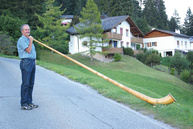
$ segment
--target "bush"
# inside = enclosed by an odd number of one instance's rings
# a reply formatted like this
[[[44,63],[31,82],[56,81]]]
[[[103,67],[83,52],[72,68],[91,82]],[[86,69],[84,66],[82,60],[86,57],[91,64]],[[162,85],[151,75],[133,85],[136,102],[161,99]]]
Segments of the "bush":
[[[16,51],[16,46],[14,45],[13,44],[11,40],[11,37],[7,34],[3,34],[5,33],[0,32],[0,53],[8,55],[14,55],[14,51]]]
[[[123,46],[123,51],[125,55],[133,56],[134,54],[134,50],[133,52],[132,48],[124,48]]]
[[[172,75],[176,74],[175,73],[175,68],[171,68],[170,73]]]
[[[121,59],[122,58],[120,53],[115,53],[115,55],[113,57],[115,61],[120,61]]]
[[[136,55],[136,59],[137,59],[141,62],[145,64],[146,63],[146,59],[148,55],[145,53],[140,53]]]
[[[143,63],[147,65],[152,66],[160,64],[161,57],[160,56],[157,50],[149,49],[151,50],[146,50],[145,53],[140,53],[136,55],[136,58]]]
[[[176,52],[174,56],[172,58],[171,56],[170,63],[170,67],[175,67],[175,68],[178,72],[179,75],[181,71],[187,69],[189,69],[190,63],[187,59],[186,61],[186,58],[181,55],[180,53]]]
[[[189,71],[185,69],[185,70],[182,71],[180,75],[180,77],[183,81],[187,83],[190,82],[191,76],[190,75],[190,71]]]
[[[146,60],[146,63],[147,65],[153,67],[151,66],[158,65],[160,64],[160,58],[159,54],[153,53],[149,55],[148,56]]]
[[[191,62],[190,68],[193,69],[193,51],[188,51],[186,58],[189,62]]]
[[[170,65],[170,57],[163,57],[161,60],[161,64],[169,67]]]

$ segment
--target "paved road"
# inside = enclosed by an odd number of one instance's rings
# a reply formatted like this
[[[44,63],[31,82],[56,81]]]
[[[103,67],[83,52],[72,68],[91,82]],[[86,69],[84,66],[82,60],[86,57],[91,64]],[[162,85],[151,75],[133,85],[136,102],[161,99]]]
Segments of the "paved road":
[[[106,98],[102,96],[87,86],[72,81],[67,78],[60,75],[54,72],[43,68],[37,65],[36,76],[36,81],[34,91],[34,103],[39,105],[39,108],[28,111],[21,110],[19,102],[20,100],[20,93],[21,75],[19,67],[19,60],[13,59],[8,59],[0,57],[0,129],[171,129],[173,128],[163,123],[141,114],[123,105]]]

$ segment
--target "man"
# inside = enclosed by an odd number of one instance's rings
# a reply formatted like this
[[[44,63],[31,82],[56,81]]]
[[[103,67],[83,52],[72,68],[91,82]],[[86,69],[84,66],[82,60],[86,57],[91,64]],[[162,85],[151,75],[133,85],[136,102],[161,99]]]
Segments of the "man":
[[[21,105],[21,109],[24,110],[30,110],[34,108],[36,108],[39,106],[32,103],[32,95],[34,83],[35,77],[36,63],[35,65],[36,55],[35,47],[33,43],[33,38],[34,37],[30,36],[30,28],[28,24],[25,24],[21,26],[21,30],[22,36],[18,39],[17,46],[19,57],[21,58],[20,67],[22,76],[21,93],[21,102],[20,100]]]

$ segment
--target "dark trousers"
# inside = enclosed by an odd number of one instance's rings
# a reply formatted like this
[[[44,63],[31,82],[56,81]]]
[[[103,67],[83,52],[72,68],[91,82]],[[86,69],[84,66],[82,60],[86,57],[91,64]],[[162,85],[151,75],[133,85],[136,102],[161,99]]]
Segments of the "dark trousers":
[[[32,104],[32,95],[33,89],[35,78],[35,72],[36,68],[35,59],[31,59],[25,58],[26,59],[22,59],[20,63],[20,67],[22,76],[21,93],[21,102],[20,100],[21,106],[29,105],[27,104]]]

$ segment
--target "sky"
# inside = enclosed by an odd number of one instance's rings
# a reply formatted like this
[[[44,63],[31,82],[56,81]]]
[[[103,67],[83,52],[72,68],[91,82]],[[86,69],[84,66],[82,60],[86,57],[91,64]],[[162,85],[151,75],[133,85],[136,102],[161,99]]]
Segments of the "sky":
[[[171,15],[172,17],[175,9],[176,9],[181,19],[180,20],[182,25],[184,23],[184,19],[185,19],[188,8],[190,7],[190,8],[193,14],[193,0],[162,0],[165,2],[166,12],[168,16],[169,20],[171,17]]]

